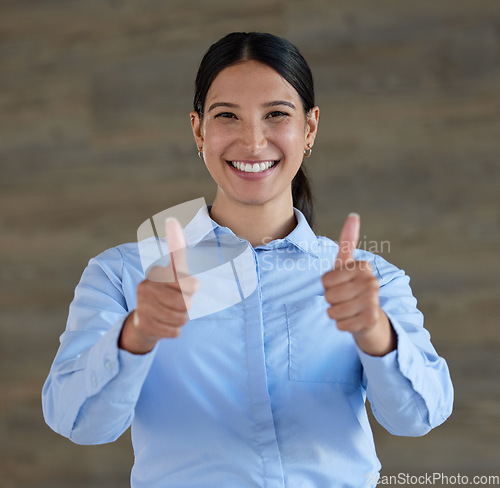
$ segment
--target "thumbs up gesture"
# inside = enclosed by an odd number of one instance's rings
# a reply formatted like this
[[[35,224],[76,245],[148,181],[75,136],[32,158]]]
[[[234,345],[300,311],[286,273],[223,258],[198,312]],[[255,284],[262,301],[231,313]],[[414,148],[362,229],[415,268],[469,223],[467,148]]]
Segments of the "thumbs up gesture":
[[[325,289],[324,297],[330,306],[327,310],[329,317],[336,320],[337,329],[351,332],[359,347],[366,353],[375,356],[382,356],[395,349],[396,345],[396,335],[387,317],[379,305],[379,283],[373,273],[370,263],[365,261],[356,261],[353,254],[359,240],[360,226],[360,217],[356,214],[351,214],[347,217],[341,232],[339,242],[339,249],[333,269],[322,275],[322,282]]]
[[[191,298],[200,286],[198,280],[189,274],[186,257],[186,244],[181,224],[175,219],[166,219],[166,237],[171,260],[168,266],[156,266],[151,269],[147,278],[137,286],[137,303],[136,308],[128,317],[123,326],[119,341],[119,347],[135,354],[143,354],[151,351],[159,340],[165,338],[174,338],[180,335],[182,326],[186,324],[188,317],[187,311],[191,305]]]

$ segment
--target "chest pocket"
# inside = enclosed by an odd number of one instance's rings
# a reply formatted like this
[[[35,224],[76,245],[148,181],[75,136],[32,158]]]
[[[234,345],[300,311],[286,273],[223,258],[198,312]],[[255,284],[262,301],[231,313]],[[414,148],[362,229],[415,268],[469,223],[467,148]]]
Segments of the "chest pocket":
[[[323,296],[315,296],[302,302],[285,305],[289,344],[288,353],[289,379],[293,381],[335,383],[356,387],[360,386],[362,373],[360,360],[355,345],[354,339],[350,333],[338,330],[334,321],[328,317],[327,312],[328,305]]]

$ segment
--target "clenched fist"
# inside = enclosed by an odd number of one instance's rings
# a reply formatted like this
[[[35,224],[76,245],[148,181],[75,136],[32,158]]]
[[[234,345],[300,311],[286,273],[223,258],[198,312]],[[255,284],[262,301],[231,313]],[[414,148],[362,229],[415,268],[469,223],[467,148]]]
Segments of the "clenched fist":
[[[330,305],[327,311],[329,317],[336,320],[337,329],[352,333],[358,345],[365,353],[375,356],[382,356],[395,349],[396,345],[396,335],[386,315],[380,307],[379,298],[379,283],[373,273],[370,263],[365,261],[354,261],[353,253],[359,240],[360,224],[359,214],[350,214],[346,220],[340,235],[339,249],[334,268],[322,276],[322,282],[325,289],[324,297]]]
[[[166,231],[167,243],[171,259],[169,265],[165,267],[159,266],[152,268],[146,279],[137,286],[137,303],[136,308],[128,317],[123,326],[119,341],[119,347],[132,353],[143,354],[151,351],[159,340],[165,338],[174,338],[180,335],[182,326],[189,320],[187,312],[191,305],[191,298],[200,286],[198,280],[189,274],[186,258],[186,245],[182,227],[176,219],[166,219]]]

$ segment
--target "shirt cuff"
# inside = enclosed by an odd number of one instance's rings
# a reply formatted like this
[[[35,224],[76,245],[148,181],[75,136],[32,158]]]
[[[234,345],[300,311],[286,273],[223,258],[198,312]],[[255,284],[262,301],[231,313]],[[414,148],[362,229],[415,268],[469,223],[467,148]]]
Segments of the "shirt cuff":
[[[101,338],[90,351],[88,362],[91,366],[86,385],[88,396],[96,395],[107,385],[106,391],[113,395],[116,401],[129,402],[135,402],[139,395],[144,381],[148,373],[155,356],[157,347],[148,353],[141,355],[136,355],[119,348],[118,342],[122,327],[125,320],[125,316],[111,327]]]
[[[385,419],[390,428],[383,424],[391,433],[408,432],[400,435],[422,435],[441,423],[450,415],[453,398],[453,390],[446,362],[438,356],[430,344],[430,335],[424,328],[411,330],[387,314],[398,337],[397,349],[382,357],[374,357],[366,354],[358,348],[359,356],[363,366],[363,384],[366,389],[376,417]],[[399,422],[394,410],[402,412],[411,402],[419,413],[423,423],[414,425],[413,430],[408,428],[409,417],[402,415]],[[377,417],[376,409],[382,414]],[[415,419],[414,414],[410,419]]]
[[[415,351],[411,352],[414,347],[403,328],[388,313],[387,315],[397,336],[397,344],[396,349],[383,356],[373,356],[362,351],[360,347],[356,345],[361,362],[368,381],[375,389],[379,383],[385,388],[390,387],[398,388],[407,387],[409,382],[411,383],[411,364]]]

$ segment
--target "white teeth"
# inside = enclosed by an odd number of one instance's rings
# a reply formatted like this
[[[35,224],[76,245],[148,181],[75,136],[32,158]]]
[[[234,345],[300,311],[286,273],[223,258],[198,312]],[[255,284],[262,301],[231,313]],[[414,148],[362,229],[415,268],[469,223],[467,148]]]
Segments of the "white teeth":
[[[237,169],[244,172],[250,172],[248,173],[254,172],[256,173],[264,171],[268,169],[274,165],[276,161],[267,161],[253,164],[236,161],[231,161],[231,165]]]

